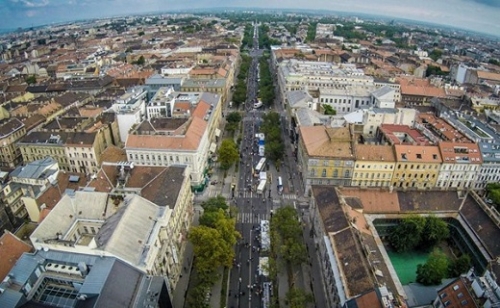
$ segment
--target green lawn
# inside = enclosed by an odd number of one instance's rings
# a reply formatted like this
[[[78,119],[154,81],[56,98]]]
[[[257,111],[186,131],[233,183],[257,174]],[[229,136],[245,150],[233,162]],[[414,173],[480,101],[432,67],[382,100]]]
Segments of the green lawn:
[[[416,282],[416,272],[418,264],[424,264],[427,260],[429,253],[415,252],[397,253],[393,251],[387,251],[392,264],[400,280],[402,285],[406,285],[412,282]]]

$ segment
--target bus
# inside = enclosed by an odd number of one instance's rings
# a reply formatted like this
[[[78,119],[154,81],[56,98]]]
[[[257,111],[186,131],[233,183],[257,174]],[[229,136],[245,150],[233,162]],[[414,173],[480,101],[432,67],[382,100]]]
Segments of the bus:
[[[261,180],[259,183],[259,184],[257,188],[257,193],[260,194],[264,194],[265,192],[265,190],[266,180]]]
[[[278,186],[277,184],[278,192],[281,194],[283,191],[283,185],[282,178],[280,175],[278,178]]]
[[[255,168],[255,173],[257,173],[257,174],[261,172],[262,171],[263,171],[265,165],[266,159],[267,158],[261,158]]]

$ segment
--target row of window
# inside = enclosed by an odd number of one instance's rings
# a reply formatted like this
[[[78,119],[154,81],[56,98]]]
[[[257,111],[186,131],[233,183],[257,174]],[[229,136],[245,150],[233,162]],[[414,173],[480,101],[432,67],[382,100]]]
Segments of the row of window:
[[[361,166],[361,169],[365,169],[366,166],[366,169],[371,169],[372,165],[374,169],[383,169],[380,167],[382,166],[377,164],[373,165],[367,164],[369,165],[364,165],[356,164],[356,168],[359,169]],[[393,165],[386,165],[388,164],[384,165],[384,169],[393,169]]]
[[[332,176],[334,178],[338,178],[339,176],[339,170],[335,169],[334,171],[333,169]],[[345,178],[349,178],[351,174],[350,175],[350,170],[345,170],[344,172],[344,176]],[[321,173],[321,177],[327,177],[327,170],[325,169],[323,169]],[[310,172],[310,176],[314,177],[315,175],[316,177],[316,169],[311,169]]]
[[[177,155],[173,156],[174,155],[165,155],[157,154],[159,155],[149,154],[134,154],[130,153],[128,156],[130,161],[145,161],[143,160],[150,161],[162,161],[166,162],[168,161],[173,163],[174,162],[179,163],[183,162],[184,163],[190,163],[192,158],[188,156],[184,156],[184,159],[183,159]]]

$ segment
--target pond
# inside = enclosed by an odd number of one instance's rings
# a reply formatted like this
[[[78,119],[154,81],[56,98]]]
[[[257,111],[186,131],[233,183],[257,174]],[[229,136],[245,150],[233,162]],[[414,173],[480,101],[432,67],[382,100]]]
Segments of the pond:
[[[393,266],[402,285],[406,285],[412,282],[416,282],[416,272],[418,264],[424,264],[427,260],[429,253],[425,253],[416,251],[402,253],[398,253],[394,251],[388,250],[387,252],[389,256],[391,262]]]

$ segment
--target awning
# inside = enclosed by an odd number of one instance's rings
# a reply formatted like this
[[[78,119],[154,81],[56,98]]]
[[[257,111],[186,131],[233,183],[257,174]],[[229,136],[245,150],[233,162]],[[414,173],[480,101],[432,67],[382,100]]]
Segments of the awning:
[[[218,137],[220,137],[221,133],[221,130],[216,128],[215,132],[215,136]]]
[[[215,153],[216,149],[216,143],[214,143],[212,142],[210,146],[209,150],[211,153]]]

